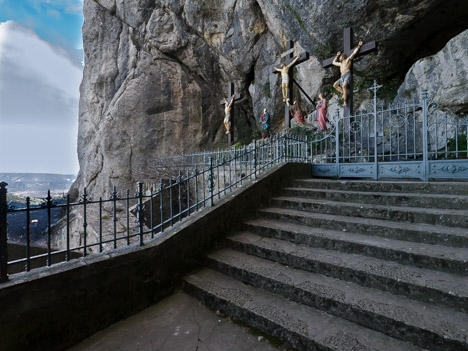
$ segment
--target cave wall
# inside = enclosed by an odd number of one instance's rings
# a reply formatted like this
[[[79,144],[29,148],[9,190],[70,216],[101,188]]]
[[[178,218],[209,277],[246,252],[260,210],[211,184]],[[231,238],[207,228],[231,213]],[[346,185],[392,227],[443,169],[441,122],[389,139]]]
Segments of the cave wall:
[[[434,54],[451,38],[467,28],[468,2],[432,0],[356,0],[352,1],[280,0],[85,0],[83,34],[85,57],[85,66],[80,99],[78,148],[80,171],[71,194],[76,196],[85,186],[90,193],[106,195],[113,185],[133,188],[136,181],[152,181],[150,159],[164,155],[227,145],[222,123],[224,115],[220,100],[225,97],[227,82],[232,81],[244,98],[235,105],[237,140],[248,143],[257,133],[256,119],[265,106],[270,110],[275,128],[280,128],[283,117],[279,76],[271,73],[288,39],[296,40],[296,52],[308,50],[312,57],[297,70],[296,78],[312,98],[320,89],[330,93],[330,85],[340,76],[337,68],[322,69],[320,62],[342,48],[343,27],[351,26],[354,30],[354,42],[377,40],[379,50],[356,60],[355,71],[356,87],[365,91],[365,83],[374,78],[396,90],[413,63],[420,58]],[[304,110],[310,109],[310,103],[302,98]]]

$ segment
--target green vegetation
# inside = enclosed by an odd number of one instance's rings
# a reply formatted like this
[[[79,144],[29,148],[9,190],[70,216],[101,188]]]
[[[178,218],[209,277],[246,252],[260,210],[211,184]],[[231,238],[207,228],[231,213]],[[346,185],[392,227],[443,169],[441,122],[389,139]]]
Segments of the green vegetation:
[[[251,136],[252,140],[255,139],[260,139],[262,136],[261,132],[256,129],[254,131],[253,129]]]
[[[393,76],[382,82],[377,82],[383,86],[378,90],[377,94],[378,98],[383,100],[387,102],[390,102],[394,100],[398,92],[399,87],[400,87],[404,80],[404,76]],[[372,86],[375,78],[371,78],[362,71],[354,69],[354,83],[355,97],[363,100],[368,98],[368,88]]]
[[[264,83],[262,87],[263,89],[263,95],[268,98],[270,98],[272,97],[270,85],[269,81],[268,80],[265,84]]]
[[[317,52],[318,56],[321,60],[324,60],[335,55],[337,51],[335,48],[334,44],[330,42],[322,44],[321,44],[317,47],[315,47],[315,51]]]
[[[448,148],[450,152],[455,152],[456,150],[460,151],[464,151],[468,150],[467,145],[467,136],[465,135],[458,135],[458,141],[455,137],[448,140]]]
[[[15,207],[16,208],[25,208],[26,206],[26,196],[17,195],[15,194],[11,194],[7,193],[7,201],[10,205]],[[44,199],[31,197],[30,199],[30,203],[31,207],[33,207],[38,206],[44,202]]]
[[[289,130],[289,134],[299,137],[306,137],[306,136],[311,140],[319,139],[323,137],[324,135],[323,131],[297,126],[294,127]]]
[[[286,6],[285,4],[285,8],[289,10],[291,13],[296,19],[300,27],[307,33],[309,33],[308,32],[303,22],[301,17],[300,16],[291,6],[287,4]]]

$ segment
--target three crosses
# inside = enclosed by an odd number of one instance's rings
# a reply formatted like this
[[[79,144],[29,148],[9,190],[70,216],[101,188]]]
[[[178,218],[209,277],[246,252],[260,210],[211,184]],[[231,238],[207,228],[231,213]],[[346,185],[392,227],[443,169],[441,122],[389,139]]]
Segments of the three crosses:
[[[296,83],[299,89],[305,94],[303,90],[294,79],[294,67],[308,60],[311,55],[307,52],[300,53],[300,58],[291,66],[289,72],[288,71],[290,86],[289,85],[288,97],[290,102],[294,102],[294,95],[292,83]],[[349,57],[354,50],[354,48],[352,40],[353,36],[351,28],[345,28],[343,37],[344,43],[344,48],[343,52]],[[344,106],[344,116],[347,117],[353,114],[353,90],[352,81],[353,70],[351,65],[351,80],[348,86],[348,102],[347,106]],[[280,56],[286,58],[284,63],[287,67],[295,58],[294,51],[294,41],[290,40],[287,43],[286,51]],[[371,41],[373,42],[366,43],[362,46],[356,56],[360,56],[369,52],[376,48],[376,41]],[[291,119],[290,114],[289,105],[285,104],[284,127],[289,128]],[[231,129],[228,135],[228,141],[230,145],[234,142],[234,114],[231,112]],[[234,92],[234,85],[231,81],[228,85],[228,103],[229,103]],[[331,57],[323,61],[322,66],[325,68],[332,66],[333,61],[336,57]],[[234,101],[238,100],[242,97],[238,94],[234,96]],[[272,73],[276,74],[278,73],[275,69]],[[220,103],[225,105],[225,99]]]

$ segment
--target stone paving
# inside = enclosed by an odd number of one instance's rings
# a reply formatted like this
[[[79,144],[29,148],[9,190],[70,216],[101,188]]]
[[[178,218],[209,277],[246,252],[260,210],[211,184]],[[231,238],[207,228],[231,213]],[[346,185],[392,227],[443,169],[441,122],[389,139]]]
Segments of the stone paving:
[[[133,316],[117,323],[101,331],[68,350],[71,351],[154,351],[216,351],[220,350],[227,351],[266,351],[285,350],[272,345],[262,336],[252,334],[249,329],[238,325],[203,306],[199,301],[179,291],[171,296]]]

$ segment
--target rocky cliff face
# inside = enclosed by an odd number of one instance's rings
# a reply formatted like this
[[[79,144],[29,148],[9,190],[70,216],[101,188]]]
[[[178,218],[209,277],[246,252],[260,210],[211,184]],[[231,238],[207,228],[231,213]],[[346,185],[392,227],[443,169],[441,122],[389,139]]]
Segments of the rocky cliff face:
[[[222,124],[223,112],[220,100],[227,95],[226,83],[231,80],[244,98],[235,105],[237,138],[248,142],[256,130],[256,117],[265,106],[270,109],[274,126],[280,127],[283,118],[278,75],[271,74],[288,39],[296,40],[296,52],[308,50],[312,58],[300,66],[296,77],[310,96],[315,97],[319,90],[328,88],[339,75],[338,69],[322,69],[320,62],[342,48],[343,27],[354,27],[355,40],[378,41],[379,50],[356,61],[356,85],[375,78],[384,84],[387,80],[400,82],[411,65],[418,59],[437,52],[451,38],[466,28],[467,1],[417,0],[394,1],[386,0],[325,1],[289,0],[85,0],[83,33],[85,54],[85,70],[81,90],[78,149],[81,171],[74,187],[75,194],[86,186],[91,193],[107,194],[112,185],[131,188],[136,180],[151,181],[150,162],[152,157],[191,150],[226,145]],[[306,108],[309,103],[303,99]]]
[[[419,101],[422,93],[422,89],[426,89],[428,93],[439,105],[439,109],[451,115],[463,115],[468,114],[468,95],[467,91],[468,85],[468,30],[466,30],[450,40],[444,48],[436,54],[419,60],[412,66],[406,75],[404,82],[399,88],[397,98],[402,99],[410,99],[414,101]]]

